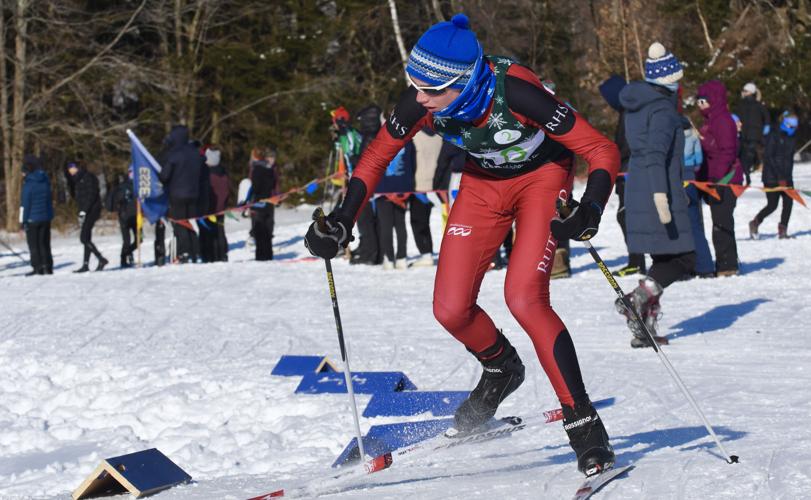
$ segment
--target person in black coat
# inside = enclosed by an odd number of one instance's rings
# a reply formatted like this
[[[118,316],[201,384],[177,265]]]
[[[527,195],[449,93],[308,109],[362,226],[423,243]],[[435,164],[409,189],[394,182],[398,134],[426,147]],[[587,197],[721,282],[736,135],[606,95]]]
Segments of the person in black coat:
[[[189,142],[189,133],[188,128],[182,125],[176,125],[171,130],[164,142],[166,147],[160,158],[162,170],[159,175],[161,181],[168,191],[169,195],[169,216],[176,220],[188,220],[199,216],[200,198],[201,177],[204,172],[204,159],[198,148]],[[194,262],[195,258],[195,241],[197,236],[194,230],[178,223],[173,223],[173,227],[177,240],[177,253],[180,263]]]
[[[51,186],[47,175],[43,169],[40,159],[33,155],[25,155],[23,163],[23,172],[25,176],[21,196],[20,221],[25,231],[31,259],[32,271],[27,276],[38,274],[53,274],[53,261],[50,242],[51,224],[53,213]]]
[[[132,171],[130,170],[128,176],[118,174],[114,188],[109,191],[107,197],[107,211],[117,212],[119,224],[122,236],[121,268],[131,267],[134,263],[133,254],[137,247],[137,207],[132,178]]]
[[[734,114],[740,118],[741,122],[739,156],[745,177],[745,185],[751,185],[751,174],[758,162],[758,156],[757,149],[763,139],[763,128],[770,123],[770,117],[767,108],[758,100],[757,96],[759,91],[754,83],[750,82],[743,86],[741,94],[742,98],[735,107]]]
[[[262,159],[252,161],[250,178],[252,183],[252,194],[251,199],[254,203],[251,208],[254,236],[256,244],[255,251],[255,257],[257,261],[273,260],[272,242],[275,222],[274,217],[275,207],[273,203],[260,201],[278,194],[279,178],[276,163],[276,151],[271,148],[265,148]]]
[[[76,161],[68,163],[66,169],[69,187],[78,205],[78,221],[80,228],[80,241],[84,247],[83,266],[73,272],[82,273],[89,271],[89,262],[91,253],[98,259],[96,270],[101,271],[108,264],[108,260],[104,257],[92,242],[92,228],[101,215],[102,203],[98,178],[87,170],[82,163]]]
[[[762,175],[762,181],[765,188],[793,188],[793,159],[796,143],[795,135],[798,125],[798,117],[794,114],[787,111],[783,113],[779,129],[772,130],[767,137],[764,155],[764,165]],[[759,238],[758,228],[765,218],[776,210],[781,198],[783,202],[780,222],[778,226],[778,238],[783,239],[788,238],[787,229],[793,205],[793,200],[785,190],[766,191],[767,204],[749,224],[750,234],[753,239]]]
[[[350,264],[361,264],[376,265],[382,263],[382,256],[379,250],[379,244],[377,232],[377,217],[370,204],[366,204],[358,215],[357,224],[359,236],[359,243],[356,249],[351,253]],[[381,127],[381,107],[371,104],[358,111],[356,116],[358,123],[358,130],[362,138],[360,149],[361,154],[377,134]]]

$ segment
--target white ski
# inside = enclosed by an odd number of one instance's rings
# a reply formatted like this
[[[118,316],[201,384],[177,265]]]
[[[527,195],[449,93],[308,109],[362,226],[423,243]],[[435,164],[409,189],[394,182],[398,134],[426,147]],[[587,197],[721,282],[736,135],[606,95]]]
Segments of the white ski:
[[[615,478],[629,471],[634,468],[634,465],[626,465],[621,467],[615,467],[599,474],[590,477],[585,480],[578,489],[572,500],[585,500],[589,498],[606,484]]]

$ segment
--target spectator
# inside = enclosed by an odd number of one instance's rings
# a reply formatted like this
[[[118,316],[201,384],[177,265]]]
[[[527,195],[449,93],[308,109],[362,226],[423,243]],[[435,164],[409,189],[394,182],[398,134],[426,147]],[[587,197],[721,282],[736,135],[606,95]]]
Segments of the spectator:
[[[619,99],[620,92],[628,84],[623,78],[617,75],[612,75],[599,86],[600,93],[608,105],[618,113],[618,120],[614,135],[614,141],[620,152],[620,171],[615,184],[615,190],[619,203],[616,218],[622,232],[627,248],[626,212],[625,205],[625,174],[628,169],[628,162],[630,158],[630,150],[625,135],[625,113]],[[645,255],[628,252],[628,264],[611,274],[622,276],[646,273]]]
[[[745,179],[746,186],[751,184],[751,173],[759,162],[757,151],[763,140],[764,129],[770,122],[769,112],[763,104],[758,99],[759,91],[753,81],[744,85],[741,94],[741,99],[735,107],[735,113],[741,120],[741,130],[740,159]]]
[[[208,167],[210,190],[208,214],[217,214],[214,221],[208,221],[213,227],[209,234],[210,238],[202,245],[205,249],[204,253],[208,255],[211,262],[228,261],[228,244],[225,232],[225,216],[223,212],[227,207],[229,196],[229,179],[227,171],[221,163],[221,152],[217,146],[209,146],[205,152],[205,163]]]
[[[759,238],[758,228],[765,218],[775,211],[782,197],[783,202],[780,221],[778,225],[778,239],[784,239],[789,238],[787,231],[789,221],[793,205],[793,200],[784,189],[793,187],[793,159],[795,148],[795,134],[798,127],[798,116],[786,110],[782,115],[779,129],[771,130],[767,137],[764,155],[764,165],[762,173],[762,182],[766,188],[779,188],[775,190],[766,191],[767,204],[749,224],[750,234],[753,239]]]
[[[377,233],[377,219],[371,204],[365,204],[358,217],[357,224],[359,236],[359,243],[356,249],[351,253],[350,264],[366,264],[373,265],[380,264],[382,257],[379,251],[379,241]],[[357,117],[361,139],[360,153],[364,150],[377,134],[380,129],[382,112],[381,108],[373,104],[364,108],[357,113]]]
[[[701,200],[696,186],[689,182],[685,188],[688,199],[688,210],[695,247],[696,257],[695,275],[701,278],[711,278],[715,276],[715,268],[713,258],[706,239],[704,229]],[[684,159],[684,173],[683,177],[685,181],[693,181],[696,177],[696,172],[700,169],[703,158],[698,132],[687,117],[681,116],[685,136]]]
[[[129,168],[128,175],[118,174],[115,185],[107,194],[107,211],[117,212],[119,224],[122,237],[122,246],[120,259],[120,268],[132,267],[134,263],[133,253],[137,248],[137,206],[132,179],[133,172]]]
[[[161,156],[160,162],[162,170],[159,176],[169,194],[169,214],[172,219],[185,221],[190,225],[190,220],[198,216],[201,179],[203,172],[204,160],[198,149],[189,142],[189,135],[188,128],[182,125],[176,125],[171,130],[164,142],[166,148]],[[177,252],[179,263],[186,263],[191,262],[195,259],[194,252],[195,240],[197,236],[194,230],[187,226],[178,222],[172,223],[177,242]]]
[[[82,163],[75,161],[67,164],[67,174],[69,186],[78,206],[78,221],[80,228],[80,241],[84,247],[83,265],[74,273],[83,273],[89,271],[89,262],[91,253],[96,256],[98,262],[96,270],[101,271],[109,263],[92,242],[92,230],[95,223],[100,218],[102,206],[100,195],[99,179],[93,174],[87,171]]]
[[[407,232],[405,221],[406,202],[409,195],[404,193],[411,193],[414,189],[415,161],[415,150],[413,141],[409,141],[396,155],[389,164],[383,177],[375,189],[375,201],[378,223],[379,246],[384,259],[383,264],[384,269],[406,269],[407,245]],[[397,248],[395,253],[393,238],[393,230],[397,234]]]
[[[627,297],[651,334],[657,338],[657,323],[660,312],[660,298],[664,289],[694,269],[696,259],[686,199],[683,193],[683,162],[684,138],[681,119],[677,110],[677,96],[678,82],[683,76],[682,64],[657,41],[649,47],[645,68],[645,82],[631,82],[620,92],[620,100],[625,112],[625,126],[630,154],[625,190],[626,220],[629,252],[651,254],[653,262],[646,276]],[[633,334],[631,347],[650,346],[650,340],[631,312],[617,299],[617,310],[626,316],[628,325]]]
[[[339,177],[331,179],[328,187],[334,189],[340,187],[342,191],[337,191],[331,195],[325,194],[331,203],[337,204],[342,197],[348,178],[352,173],[360,153],[362,139],[360,133],[350,125],[350,114],[343,106],[339,107],[331,111],[332,123],[330,130],[333,139],[334,157],[334,162],[328,174],[339,173]]]
[[[24,178],[21,196],[20,221],[26,234],[32,270],[25,276],[53,274],[53,261],[50,242],[51,230],[50,224],[53,217],[52,193],[49,179],[43,168],[39,158],[30,154],[24,156],[23,165]]]
[[[433,252],[433,245],[430,224],[430,217],[433,205],[425,193],[434,190],[433,182],[443,141],[441,137],[426,126],[412,138],[415,150],[415,164],[416,168],[414,189],[416,193],[409,198],[411,228],[420,257],[411,264],[412,267],[430,267],[434,265]]]
[[[737,199],[733,191],[723,184],[741,184],[744,176],[740,161],[735,157],[738,150],[736,126],[727,106],[727,92],[725,86],[719,80],[712,80],[701,85],[698,89],[697,105],[700,109],[705,121],[699,132],[703,154],[703,162],[697,179],[722,184],[716,187],[720,200],[705,195],[705,200],[710,206],[713,225],[712,237],[716,260],[716,276],[738,275],[739,271],[738,257],[734,229],[734,211]]]
[[[254,236],[256,244],[255,249],[255,257],[257,261],[264,261],[273,260],[273,253],[272,242],[275,222],[274,217],[275,205],[268,201],[262,201],[278,194],[279,178],[276,162],[276,151],[271,148],[263,148],[261,154],[261,159],[257,159],[251,162],[252,202],[251,214]]]

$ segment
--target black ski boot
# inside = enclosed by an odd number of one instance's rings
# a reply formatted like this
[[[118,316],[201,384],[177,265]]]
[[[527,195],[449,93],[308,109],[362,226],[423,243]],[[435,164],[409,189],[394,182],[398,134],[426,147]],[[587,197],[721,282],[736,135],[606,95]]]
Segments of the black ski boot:
[[[73,271],[73,273],[85,273],[89,271],[90,270],[88,265],[89,264],[85,262],[82,267],[78,269]]]
[[[564,430],[567,432],[571,446],[576,454],[578,462],[578,470],[587,476],[591,476],[602,472],[613,467],[615,456],[606,431],[598,414],[590,402],[576,403],[574,408],[562,404]]]
[[[461,433],[471,432],[485,423],[494,416],[499,404],[520,386],[524,379],[525,368],[513,346],[509,342],[499,330],[495,344],[481,353],[473,353],[482,364],[483,370],[480,380],[468,397],[455,412],[455,429]]]

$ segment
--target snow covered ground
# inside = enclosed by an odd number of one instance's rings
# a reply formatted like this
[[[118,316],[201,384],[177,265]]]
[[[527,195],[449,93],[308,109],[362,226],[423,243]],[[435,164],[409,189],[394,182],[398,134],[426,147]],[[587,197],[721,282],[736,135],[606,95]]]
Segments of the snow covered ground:
[[[5,249],[0,256],[0,499],[66,498],[103,459],[156,446],[195,478],[193,483],[158,494],[161,499],[245,499],[324,472],[355,433],[346,395],[295,395],[298,378],[270,376],[273,366],[283,354],[322,354],[341,364],[323,263],[293,261],[307,254],[301,242],[312,207],[277,212],[276,261],[257,264],[245,244],[246,221],[228,227],[232,262],[72,274],[82,255],[76,234],[54,239],[55,276],[20,277],[29,269]],[[776,240],[777,213],[764,223],[760,242],[747,239],[747,223],[766,200],[761,192],[750,190],[739,201],[736,218],[742,276],[675,283],[664,295],[661,329],[672,341],[665,351],[731,453],[739,455],[742,463],[728,466],[652,350],[631,350],[624,321],[613,309],[614,294],[584,249],[573,243],[573,278],[552,282],[554,305],[572,333],[591,398],[616,397],[616,404],[601,411],[620,462],[634,461],[637,469],[608,485],[599,498],[781,498],[807,498],[811,485],[811,427],[802,423],[811,411],[811,337],[803,325],[811,313],[808,299],[811,211],[796,204],[790,228],[795,239]],[[469,390],[479,377],[479,365],[432,317],[431,300],[434,269],[386,270],[335,261],[336,287],[354,370],[402,370],[422,390]],[[339,498],[570,498],[581,479],[559,423],[508,438],[443,452],[325,491]],[[531,416],[558,405],[550,386],[534,357],[531,345],[503,303],[503,270],[486,276],[479,300],[518,349],[527,364],[527,381],[502,407],[498,414]],[[613,196],[595,245],[612,269],[624,263],[624,248],[614,216],[616,200]],[[120,238],[111,235],[97,238],[100,250],[117,265]],[[811,163],[796,166],[797,186],[811,189]],[[372,425],[406,420],[398,417],[361,420],[364,432]],[[433,227],[437,242],[442,233],[436,209]],[[627,292],[635,285],[633,277],[620,281]],[[358,395],[361,409],[370,397]],[[418,255],[411,241],[409,256]]]

